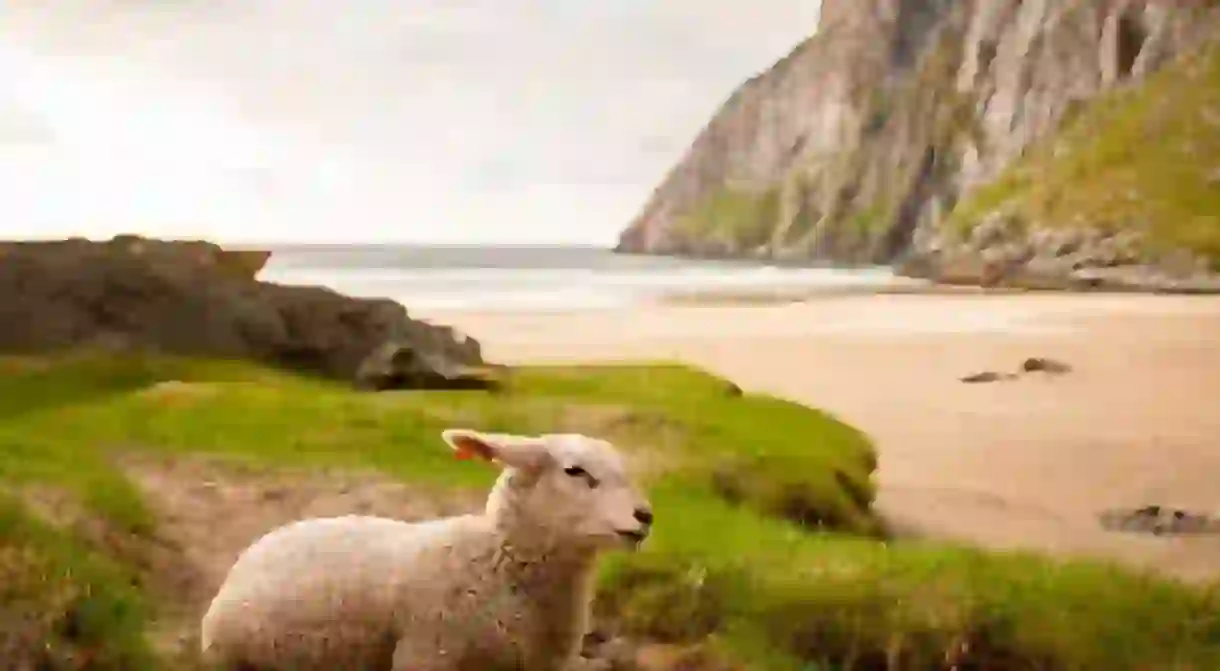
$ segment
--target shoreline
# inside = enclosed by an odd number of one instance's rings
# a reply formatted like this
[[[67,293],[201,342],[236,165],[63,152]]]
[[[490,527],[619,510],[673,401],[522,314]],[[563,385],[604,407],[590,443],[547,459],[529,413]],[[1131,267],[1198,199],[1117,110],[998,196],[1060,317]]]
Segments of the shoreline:
[[[1052,271],[1031,269],[1026,262],[998,262],[987,260],[979,253],[937,260],[937,255],[919,255],[878,264],[870,264],[812,259],[741,255],[700,254],[671,251],[664,252],[625,248],[621,243],[608,251],[613,254],[630,256],[769,265],[779,268],[815,268],[853,270],[868,267],[889,269],[896,280],[927,283],[940,287],[963,287],[1080,293],[1102,292],[1159,295],[1220,295],[1220,271],[1183,273],[1179,269],[1163,268],[1154,263],[1138,263],[1122,265],[1096,264],[1079,267],[1067,263]]]
[[[889,285],[866,285],[796,289],[695,290],[680,292],[669,292],[652,303],[666,305],[737,304],[741,305],[774,302],[779,303],[807,302],[824,298],[879,295],[985,296],[1042,295],[1133,296],[1220,296],[1220,287],[1214,289],[1174,288],[1145,288],[1122,285],[1105,285],[1094,287],[1067,287],[1000,285],[985,286],[978,284],[934,282],[894,274],[895,282]]]
[[[1001,294],[1019,293],[1025,291],[1020,289],[1008,289],[911,282],[911,284],[898,283],[888,286],[852,286],[792,289],[778,288],[770,290],[760,289],[725,290],[698,290],[670,292],[650,302],[659,305],[713,305],[717,304],[738,305],[777,303],[798,303],[818,300],[824,298],[836,298],[850,296],[889,295],[950,295]]]
[[[878,511],[896,526],[922,537],[960,541],[992,550],[1033,550],[1060,556],[1095,556],[1194,580],[1220,576],[1220,536],[1148,536],[1102,530],[1096,516],[1104,509],[1157,504],[1211,512],[1220,511],[1220,498],[1207,474],[1220,472],[1220,453],[1211,447],[1220,427],[1207,399],[1220,395],[1220,344],[1210,335],[1220,331],[1220,301],[1198,296],[980,290],[850,294],[798,302],[655,304],[586,312],[413,311],[418,317],[451,325],[480,340],[489,359],[508,364],[672,359],[702,367],[728,378],[748,392],[765,392],[823,410],[856,426],[875,440],[880,457]],[[991,384],[963,384],[959,377],[985,370],[1012,371],[1032,355],[1066,361],[1074,370],[1062,376],[1032,375]]]
[[[457,305],[449,304],[441,306],[413,302],[410,297],[392,299],[408,307],[412,315],[441,315],[433,321],[443,320],[448,315],[471,315],[488,314],[511,315],[554,315],[622,313],[645,309],[769,306],[796,305],[843,299],[898,296],[999,297],[1022,296],[1053,297],[1089,296],[1110,299],[1121,297],[1206,297],[1211,295],[1186,292],[1154,292],[1101,289],[1084,291],[1009,287],[986,287],[974,285],[930,284],[903,286],[855,286],[785,289],[748,288],[744,289],[694,289],[689,291],[667,292],[623,303],[582,306],[560,304],[516,306]]]

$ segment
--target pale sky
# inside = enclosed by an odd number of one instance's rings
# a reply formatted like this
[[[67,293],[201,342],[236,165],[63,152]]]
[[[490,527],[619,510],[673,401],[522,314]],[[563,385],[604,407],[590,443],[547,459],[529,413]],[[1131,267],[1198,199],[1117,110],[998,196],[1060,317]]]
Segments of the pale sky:
[[[0,238],[108,236],[118,232],[237,241],[395,241],[453,243],[611,243],[734,87],[781,57],[816,29],[819,0],[112,0],[0,1]]]

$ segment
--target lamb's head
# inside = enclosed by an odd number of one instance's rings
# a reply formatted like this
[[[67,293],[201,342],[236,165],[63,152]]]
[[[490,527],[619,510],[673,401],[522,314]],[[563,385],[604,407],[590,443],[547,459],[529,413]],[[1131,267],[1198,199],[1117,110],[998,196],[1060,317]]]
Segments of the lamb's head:
[[[651,531],[653,516],[650,505],[631,481],[619,452],[607,441],[578,434],[551,434],[536,436],[489,434],[463,429],[450,429],[443,432],[443,437],[460,459],[478,458],[501,465],[503,470],[488,499],[487,514],[520,542],[534,541],[551,546],[590,550],[637,547]]]

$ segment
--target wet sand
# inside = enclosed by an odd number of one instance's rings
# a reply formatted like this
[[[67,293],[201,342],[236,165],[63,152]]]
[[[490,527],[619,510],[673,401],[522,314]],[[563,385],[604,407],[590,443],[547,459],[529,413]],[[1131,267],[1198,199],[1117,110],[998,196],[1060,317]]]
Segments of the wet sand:
[[[507,363],[676,358],[728,376],[747,390],[771,393],[830,411],[872,435],[881,455],[879,509],[897,525],[913,533],[967,541],[994,549],[1024,548],[1054,553],[1105,556],[1191,578],[1220,577],[1220,536],[1159,537],[1102,531],[1095,517],[1104,508],[1159,504],[1220,513],[1220,299],[1207,297],[1057,294],[1001,295],[886,295],[825,297],[801,303],[657,306],[583,313],[553,314],[435,312],[421,315],[453,324],[483,342],[489,358]],[[959,377],[984,370],[1015,371],[1030,356],[1050,357],[1069,363],[1074,370],[1062,376],[1035,374],[988,384],[962,384]]]

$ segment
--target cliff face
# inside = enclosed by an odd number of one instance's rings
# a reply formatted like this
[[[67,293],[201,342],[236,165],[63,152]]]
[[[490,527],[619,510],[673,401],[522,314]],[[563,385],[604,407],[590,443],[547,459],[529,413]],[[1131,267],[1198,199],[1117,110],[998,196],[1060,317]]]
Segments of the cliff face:
[[[1061,221],[995,223],[1001,198],[989,208],[961,204],[1001,180],[1034,147],[1104,102],[1109,91],[1147,87],[1151,75],[1198,51],[1217,26],[1218,3],[1211,0],[1003,0],[825,0],[818,33],[769,70],[741,86],[714,117],[621,237],[619,251],[835,260],[842,262],[901,262],[913,272],[940,273],[944,254],[970,242],[973,228],[1005,229],[988,236],[1009,245],[1041,226],[1065,227]],[[953,259],[966,275],[978,276],[995,263],[976,248]]]

